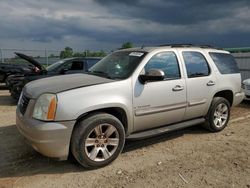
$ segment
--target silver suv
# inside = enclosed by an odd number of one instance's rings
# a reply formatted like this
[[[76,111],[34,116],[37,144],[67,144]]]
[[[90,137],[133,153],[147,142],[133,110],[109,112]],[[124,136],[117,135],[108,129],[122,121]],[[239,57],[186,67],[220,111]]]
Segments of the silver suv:
[[[231,107],[240,103],[244,97],[241,87],[241,76],[234,59],[229,52],[203,46],[196,47],[192,46],[173,45],[169,46],[137,48],[116,51],[100,61],[86,73],[52,77],[30,82],[24,88],[17,107],[16,124],[21,134],[25,137],[35,150],[47,156],[66,160],[70,151],[78,162],[86,168],[93,168],[105,166],[117,158],[123,148],[126,139],[140,139],[195,125],[202,125],[213,132],[222,131],[227,125],[229,120]]]

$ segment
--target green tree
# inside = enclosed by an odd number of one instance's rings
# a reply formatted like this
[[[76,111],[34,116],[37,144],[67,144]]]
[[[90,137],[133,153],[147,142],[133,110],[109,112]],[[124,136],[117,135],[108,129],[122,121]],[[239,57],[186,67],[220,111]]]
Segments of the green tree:
[[[69,47],[65,47],[65,49],[64,50],[60,52],[60,58],[62,59],[66,58],[73,57],[73,49]]]
[[[130,42],[125,42],[124,44],[123,42],[121,49],[133,48],[133,44]]]
[[[52,53],[52,54],[49,55],[49,58],[57,58],[58,56]]]
[[[94,51],[86,50],[82,52],[73,52],[73,49],[69,47],[66,47],[62,52],[61,50],[60,57],[61,59],[65,58],[74,57],[103,57],[107,55],[103,50],[99,51]]]

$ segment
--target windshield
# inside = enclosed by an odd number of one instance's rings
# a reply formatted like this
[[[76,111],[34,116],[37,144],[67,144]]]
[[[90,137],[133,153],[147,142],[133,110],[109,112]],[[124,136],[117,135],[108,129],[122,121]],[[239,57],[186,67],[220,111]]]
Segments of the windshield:
[[[93,74],[104,77],[112,79],[125,79],[129,77],[134,71],[146,54],[146,52],[143,52],[121,51],[119,52],[115,52],[108,56],[104,58],[92,67],[90,68],[88,72],[89,74]]]
[[[65,61],[61,60],[59,61],[58,61],[52,64],[45,69],[48,71],[56,71],[58,68],[59,67],[63,64],[61,63],[65,63],[63,62]]]

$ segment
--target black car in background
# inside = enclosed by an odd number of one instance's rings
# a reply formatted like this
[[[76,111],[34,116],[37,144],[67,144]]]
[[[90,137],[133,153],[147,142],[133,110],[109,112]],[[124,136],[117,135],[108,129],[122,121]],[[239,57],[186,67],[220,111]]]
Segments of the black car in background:
[[[4,83],[5,82],[7,77],[11,75],[20,74],[24,74],[31,73],[35,72],[35,73],[39,70],[40,66],[39,64],[25,63],[22,64],[18,63],[0,63],[0,82]],[[18,53],[14,53],[19,57],[23,55],[24,54]]]
[[[21,93],[22,89],[28,82],[39,79],[53,76],[67,74],[82,73],[86,72],[86,71],[100,60],[103,58],[99,57],[80,57],[70,58],[64,59],[54,63],[46,68],[32,58],[27,56],[23,56],[23,60],[24,59],[32,63],[36,62],[36,64],[40,64],[39,70],[35,74],[34,72],[21,75],[13,75],[9,76],[6,80],[6,84],[10,91],[11,95],[14,99],[18,99]]]

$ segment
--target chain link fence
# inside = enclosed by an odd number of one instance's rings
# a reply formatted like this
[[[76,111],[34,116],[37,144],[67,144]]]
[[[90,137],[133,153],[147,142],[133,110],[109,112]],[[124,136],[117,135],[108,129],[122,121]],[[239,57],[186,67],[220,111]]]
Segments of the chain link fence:
[[[29,56],[33,57],[35,60],[44,65],[47,66],[59,60],[60,58],[60,52],[62,51],[52,50],[45,50],[47,49],[41,50],[28,50],[12,49],[8,49],[0,48],[0,62],[3,63],[11,63],[22,62],[22,61],[15,53],[15,52],[22,53]]]

